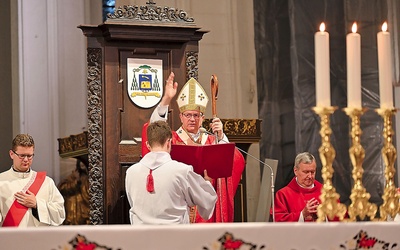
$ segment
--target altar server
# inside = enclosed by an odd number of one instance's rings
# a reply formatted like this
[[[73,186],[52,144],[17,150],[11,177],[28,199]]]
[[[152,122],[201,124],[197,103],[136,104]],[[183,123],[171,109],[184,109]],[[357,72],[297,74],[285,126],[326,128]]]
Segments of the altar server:
[[[131,207],[129,211],[130,221],[132,225],[143,224],[187,224],[190,222],[189,217],[189,207],[193,206],[197,206],[199,214],[203,219],[207,220],[212,216],[217,198],[216,192],[210,182],[211,180],[208,176],[205,170],[204,177],[194,172],[192,166],[172,160],[170,155],[172,139],[172,132],[166,121],[158,121],[150,124],[147,128],[147,141],[144,142],[150,151],[139,162],[128,168],[126,175],[126,190],[129,203]]]
[[[13,139],[12,148],[9,153],[13,163],[10,169],[0,174],[0,225],[3,227],[24,227],[57,226],[62,224],[65,218],[64,201],[63,197],[57,188],[53,180],[47,176],[45,172],[36,172],[31,167],[33,161],[35,145],[32,136],[25,134],[19,134]]]

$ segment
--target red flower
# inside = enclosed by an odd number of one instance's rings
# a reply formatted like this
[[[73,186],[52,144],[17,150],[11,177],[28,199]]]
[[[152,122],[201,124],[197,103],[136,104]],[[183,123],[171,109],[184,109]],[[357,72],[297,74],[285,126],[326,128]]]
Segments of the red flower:
[[[367,238],[366,235],[362,235],[358,245],[361,248],[370,248],[374,246],[377,241],[375,238]]]
[[[224,248],[227,249],[237,249],[241,246],[243,242],[240,240],[233,241],[229,239],[227,239],[224,243]]]

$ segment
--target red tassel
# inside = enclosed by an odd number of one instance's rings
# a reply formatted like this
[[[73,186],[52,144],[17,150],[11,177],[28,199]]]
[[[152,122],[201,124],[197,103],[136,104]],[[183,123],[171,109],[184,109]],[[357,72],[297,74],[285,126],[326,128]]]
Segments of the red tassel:
[[[155,192],[154,191],[154,182],[152,174],[152,170],[150,168],[150,172],[148,176],[147,177],[147,183],[146,188],[149,193]]]

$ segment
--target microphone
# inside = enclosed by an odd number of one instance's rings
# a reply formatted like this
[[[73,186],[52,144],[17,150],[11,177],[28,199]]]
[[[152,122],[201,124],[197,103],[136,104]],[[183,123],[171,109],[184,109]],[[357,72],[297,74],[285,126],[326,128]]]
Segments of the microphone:
[[[264,162],[263,162],[259,159],[245,151],[236,146],[234,147],[239,150],[241,152],[252,158],[258,162],[269,168],[271,175],[271,194],[272,206],[272,221],[275,222],[275,217],[274,198],[274,173],[272,167],[268,164]],[[205,129],[204,127],[200,127],[199,130],[200,134],[201,133],[207,134],[212,136],[216,136],[216,134],[213,134]],[[222,139],[223,140],[219,140],[220,141],[227,143],[229,143],[229,142]],[[217,141],[218,141],[218,137],[217,139],[216,137]]]

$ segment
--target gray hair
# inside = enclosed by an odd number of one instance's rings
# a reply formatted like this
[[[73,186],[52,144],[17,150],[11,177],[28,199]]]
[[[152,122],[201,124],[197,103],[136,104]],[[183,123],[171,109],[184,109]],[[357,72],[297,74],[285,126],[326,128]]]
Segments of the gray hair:
[[[315,161],[315,158],[311,153],[307,152],[302,152],[304,153],[300,153],[296,156],[294,166],[296,168],[298,168],[300,163],[304,163],[309,164]]]

